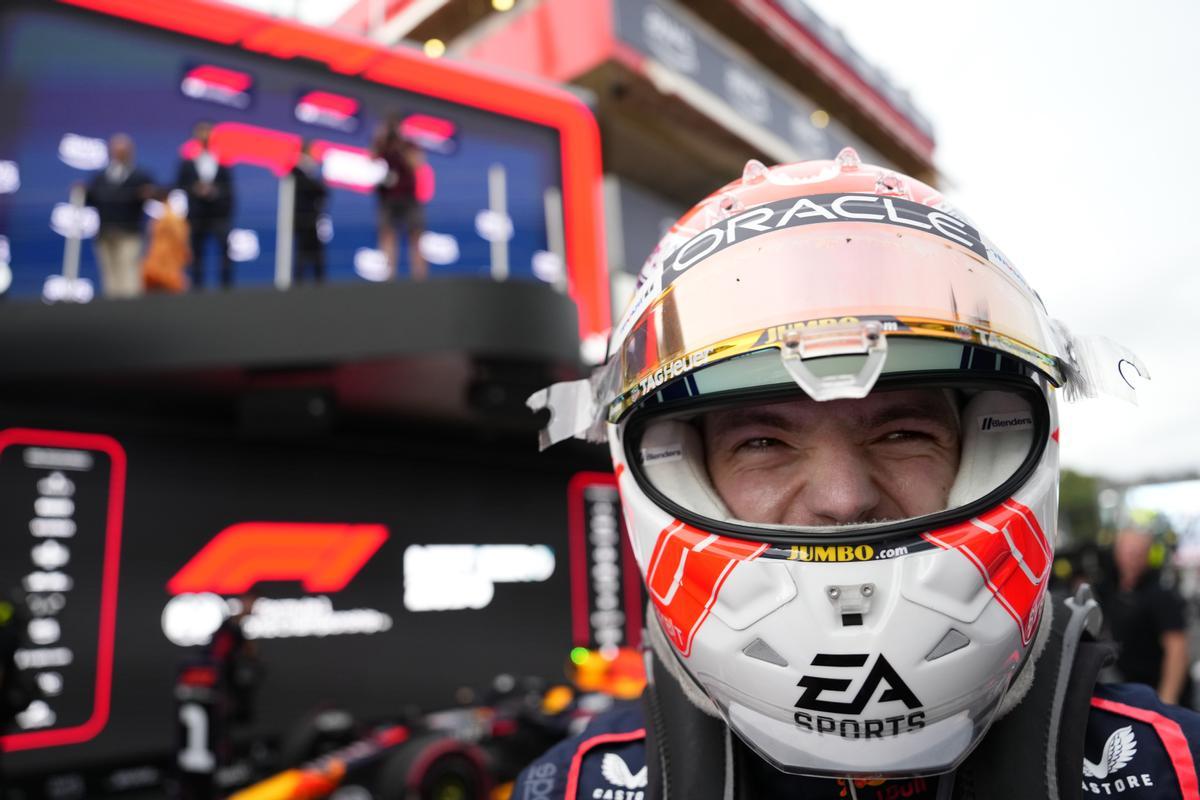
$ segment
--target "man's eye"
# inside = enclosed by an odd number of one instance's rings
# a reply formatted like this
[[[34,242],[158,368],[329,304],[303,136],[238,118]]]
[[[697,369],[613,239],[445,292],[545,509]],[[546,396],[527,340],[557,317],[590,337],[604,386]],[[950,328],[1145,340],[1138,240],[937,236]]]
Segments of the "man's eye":
[[[899,430],[890,432],[881,437],[882,442],[896,443],[933,440],[934,436],[927,432],[918,430]]]
[[[736,450],[744,452],[763,452],[779,444],[779,440],[769,437],[755,437],[743,441],[737,445]]]

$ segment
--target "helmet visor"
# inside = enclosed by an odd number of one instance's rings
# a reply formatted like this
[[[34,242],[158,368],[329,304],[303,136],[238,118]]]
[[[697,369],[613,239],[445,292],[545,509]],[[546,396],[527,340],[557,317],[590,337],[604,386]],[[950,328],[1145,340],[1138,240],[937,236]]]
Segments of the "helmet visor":
[[[685,245],[662,273],[644,286],[627,319],[628,333],[622,337],[619,327],[613,356],[621,361],[609,421],[616,421],[632,404],[672,379],[720,360],[764,348],[776,348],[787,331],[872,319],[880,320],[889,338],[919,336],[983,344],[1021,358],[1061,384],[1058,343],[1037,297],[1011,272],[968,249],[921,231],[830,222],[817,228],[775,231],[717,250],[704,259],[690,260],[698,244]]]

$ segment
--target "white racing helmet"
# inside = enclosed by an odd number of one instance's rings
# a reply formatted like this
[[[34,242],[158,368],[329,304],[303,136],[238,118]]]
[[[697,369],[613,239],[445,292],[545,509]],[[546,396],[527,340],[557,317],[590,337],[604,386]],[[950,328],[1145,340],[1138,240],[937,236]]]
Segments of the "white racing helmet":
[[[1148,374],[1132,355],[1104,339],[1072,339],[995,247],[931,186],[865,163],[849,148],[835,159],[769,168],[751,161],[742,178],[701,202],[676,223],[649,259],[632,305],[612,334],[608,361],[589,381],[554,385],[531,397],[530,406],[553,411],[542,446],[567,437],[607,434],[633,549],[654,609],[649,640],[694,698],[720,716],[753,749],[781,770],[811,775],[868,776],[932,774],[950,770],[967,755],[1002,710],[1020,698],[1013,683],[1035,648],[1054,554],[1058,480],[1057,394],[1133,396],[1127,377]],[[830,425],[854,447],[851,462],[828,463],[817,457]],[[858,482],[857,493],[827,490]]]

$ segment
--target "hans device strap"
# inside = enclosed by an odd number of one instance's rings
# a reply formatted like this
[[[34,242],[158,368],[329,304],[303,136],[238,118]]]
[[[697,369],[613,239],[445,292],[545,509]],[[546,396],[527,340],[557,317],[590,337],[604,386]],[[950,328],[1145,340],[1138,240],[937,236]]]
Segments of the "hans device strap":
[[[728,752],[730,732],[722,722],[698,709],[686,696],[682,688],[657,660],[652,651],[647,651],[649,682],[643,694],[646,720],[647,761],[649,781],[645,800],[731,800],[725,786],[731,782],[732,763]]]
[[[955,798],[962,800],[987,800],[1018,797],[1043,797],[1052,800],[1075,800],[1082,795],[1079,777],[1090,705],[1099,671],[1116,657],[1112,645],[1091,638],[1099,629],[1100,612],[1088,586],[1082,586],[1075,595],[1057,603],[1047,644],[1037,661],[1033,681],[1027,695],[1007,716],[995,723],[981,743],[956,772]]]

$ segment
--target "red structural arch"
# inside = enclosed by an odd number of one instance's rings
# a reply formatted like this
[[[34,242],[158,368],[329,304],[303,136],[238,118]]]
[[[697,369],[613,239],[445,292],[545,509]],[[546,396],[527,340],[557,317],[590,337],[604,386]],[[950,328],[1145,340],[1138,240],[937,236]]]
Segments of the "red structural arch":
[[[432,59],[415,50],[386,48],[361,38],[293,23],[229,5],[196,0],[173,0],[170,4],[149,3],[144,0],[58,0],[63,4],[83,8],[115,17],[287,60],[299,57],[325,64],[333,72],[358,76],[372,82],[438,98],[555,129],[560,137],[565,242],[569,295],[578,307],[580,339],[606,334],[612,324],[603,227],[602,171],[599,130],[593,114],[580,99],[563,89],[538,81],[494,73],[469,64]]]

